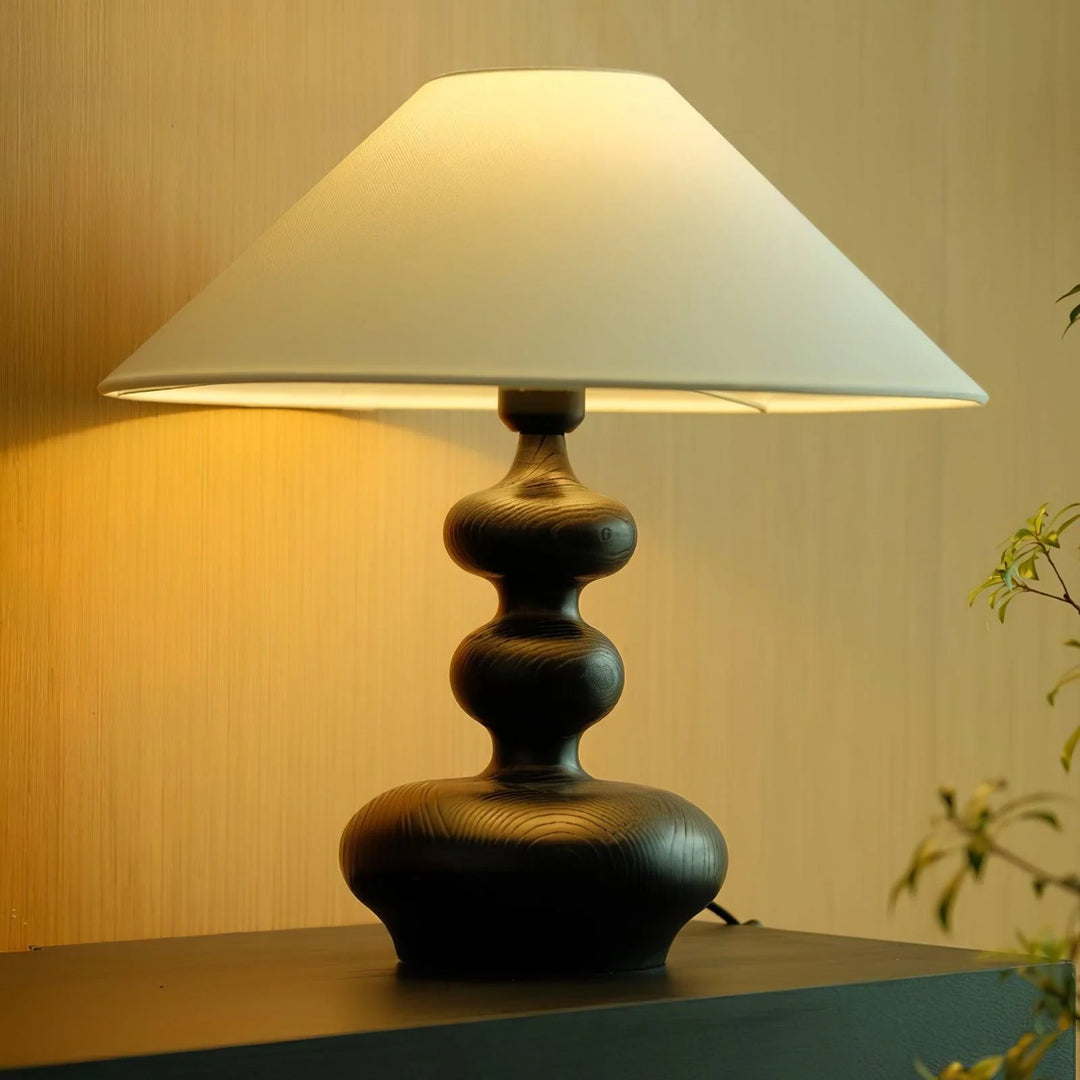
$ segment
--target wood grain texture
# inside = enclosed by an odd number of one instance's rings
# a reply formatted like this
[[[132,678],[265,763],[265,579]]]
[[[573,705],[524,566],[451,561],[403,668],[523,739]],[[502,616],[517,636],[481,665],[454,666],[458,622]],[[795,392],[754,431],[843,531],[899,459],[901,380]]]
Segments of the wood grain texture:
[[[461,716],[446,686],[447,661],[461,637],[491,615],[490,589],[450,563],[438,539],[448,506],[499,477],[511,442],[491,416],[419,415],[364,419],[328,414],[158,408],[96,399],[94,384],[222,268],[425,79],[448,68],[525,64],[596,64],[660,72],[992,394],[989,408],[964,414],[759,418],[592,416],[573,439],[580,478],[633,508],[641,543],[629,567],[588,589],[583,613],[618,645],[628,672],[622,701],[582,744],[588,771],[681,792],[723,825],[733,855],[723,903],[772,925],[873,936],[934,937],[928,903],[887,914],[884,895],[932,808],[934,787],[1008,773],[1019,789],[1061,786],[1056,754],[1080,699],[1043,706],[1071,627],[1017,603],[1004,630],[964,598],[995,558],[995,543],[1042,500],[1077,498],[1079,359],[1051,302],[1080,271],[1078,6],[1070,0],[913,3],[908,0],[310,0],[0,0],[0,947],[345,922],[365,917],[341,880],[334,855],[342,822],[374,793],[424,776],[468,775],[487,750],[484,731]],[[1056,916],[1020,879],[993,867],[983,887],[959,900],[957,941],[996,947]],[[1076,832],[1061,840],[1031,838],[1037,854],[1058,865],[1077,861]]]
[[[623,666],[612,642],[582,620],[578,604],[584,586],[625,566],[634,552],[637,531],[627,508],[580,485],[570,465],[564,433],[580,419],[581,393],[500,391],[500,415],[508,396],[537,400],[537,411],[507,421],[521,435],[511,470],[498,484],[458,501],[449,511],[444,532],[448,550],[458,565],[493,582],[500,600],[495,618],[465,637],[451,661],[450,681],[458,704],[492,734],[492,760],[479,776],[407,784],[377,796],[353,816],[342,836],[339,861],[351,891],[384,920],[405,970],[457,975],[597,974],[661,968],[676,933],[715,897],[727,867],[724,839],[709,817],[676,794],[644,786],[595,779],[582,769],[579,758],[580,735],[614,708],[624,686]],[[569,396],[579,398],[575,421],[546,407]]]
[[[492,768],[565,766],[580,769],[577,748],[581,734],[614,708],[624,687],[624,669],[617,650],[609,639],[582,619],[579,604],[583,587],[624,567],[636,547],[636,526],[627,508],[580,485],[569,463],[564,434],[522,435],[511,470],[497,485],[461,499],[451,508],[444,530],[447,549],[457,565],[494,583],[499,598],[495,617],[466,636],[451,659],[450,680],[458,704],[492,733],[495,749]]]

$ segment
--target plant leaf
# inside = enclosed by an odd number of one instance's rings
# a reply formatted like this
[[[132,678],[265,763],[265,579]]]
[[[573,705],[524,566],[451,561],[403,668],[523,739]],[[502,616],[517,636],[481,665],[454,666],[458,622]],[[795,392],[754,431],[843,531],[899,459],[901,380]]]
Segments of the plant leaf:
[[[950,930],[951,915],[958,893],[968,869],[966,864],[959,869],[946,886],[940,895],[937,904],[937,914],[938,920],[944,930]]]
[[[1053,801],[1060,801],[1064,796],[1051,792],[1034,792],[1007,800],[998,809],[999,818],[1003,817],[1020,808],[1035,803]]]
[[[1022,579],[1027,580],[1039,580],[1036,565],[1038,554],[1033,554],[1019,565],[1019,573]]]
[[[989,799],[995,794],[1005,789],[1007,785],[1003,779],[992,780],[982,781],[976,786],[963,811],[963,817],[965,822],[969,827],[977,829],[987,820],[996,816],[989,809]]]
[[[1080,679],[1080,666],[1072,668],[1068,671],[1059,679],[1057,683],[1047,695],[1047,700],[1050,705],[1053,706],[1060,691],[1067,685]]]
[[[1029,810],[1017,815],[1012,821],[1033,820],[1041,821],[1058,831],[1062,830],[1059,818],[1052,811],[1044,810]]]
[[[1071,734],[1064,745],[1061,752],[1060,759],[1062,765],[1066,773],[1070,771],[1074,753],[1080,740],[1080,725],[1078,725]]]
[[[1078,304],[1069,312],[1069,320],[1064,331],[1062,337],[1065,334],[1080,317],[1080,304]]]
[[[971,606],[980,594],[985,590],[1001,583],[1001,576],[996,570],[988,579],[972,590],[969,594],[969,606]]]
[[[1080,283],[1057,298],[1056,303],[1074,294],[1080,293]]]
[[[968,1072],[968,1080],[990,1080],[998,1074],[1005,1060],[1003,1055],[982,1059],[974,1064]]]
[[[1059,526],[1055,527],[1053,535],[1058,536],[1078,520],[1080,520],[1080,514],[1075,514],[1069,518]]]
[[[891,888],[888,901],[890,908],[894,907],[901,893],[906,891],[914,895],[920,875],[924,870],[952,854],[954,849],[939,848],[934,837],[927,837],[919,845],[914,852],[906,870]]]
[[[966,849],[966,855],[968,864],[975,879],[979,879],[984,865],[987,852],[985,844],[973,839],[973,841]]]
[[[1014,592],[1005,598],[1005,600],[998,605],[996,609],[998,618],[1000,623],[1003,624],[1008,606],[1017,594]]]
[[[1046,1053],[1062,1034],[1060,1030],[1044,1036],[1036,1043],[1033,1034],[1022,1037],[1013,1049],[1005,1055],[1006,1077],[1010,1080],[1025,1080],[1034,1076],[1034,1071]]]

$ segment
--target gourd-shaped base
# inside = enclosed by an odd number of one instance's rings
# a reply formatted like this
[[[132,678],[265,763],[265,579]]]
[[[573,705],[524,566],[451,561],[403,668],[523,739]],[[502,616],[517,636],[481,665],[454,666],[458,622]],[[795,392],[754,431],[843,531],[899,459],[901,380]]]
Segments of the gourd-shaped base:
[[[480,777],[412,783],[381,795],[359,811],[346,828],[341,841],[341,867],[351,890],[385,922],[405,970],[455,975],[600,973],[661,967],[676,932],[716,895],[726,868],[726,849],[718,829],[701,810],[668,792],[592,778],[579,765],[580,734],[614,707],[624,685],[621,659],[610,641],[582,620],[577,603],[582,586],[625,565],[637,542],[633,520],[623,505],[582,488],[569,468],[564,437],[584,416],[580,391],[511,391],[500,392],[500,415],[522,437],[512,470],[497,486],[461,500],[448,515],[444,536],[454,561],[494,582],[501,599],[496,618],[464,639],[451,664],[451,681],[458,703],[492,732],[493,758]]]

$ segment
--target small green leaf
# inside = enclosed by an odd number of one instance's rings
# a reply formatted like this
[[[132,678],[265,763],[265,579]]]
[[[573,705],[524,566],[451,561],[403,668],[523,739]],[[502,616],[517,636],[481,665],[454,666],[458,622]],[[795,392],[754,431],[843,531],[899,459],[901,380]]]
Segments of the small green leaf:
[[[992,1080],[998,1073],[1005,1061],[1004,1055],[985,1058],[974,1064],[968,1072],[968,1080]]]
[[[1048,703],[1053,706],[1060,691],[1067,685],[1080,679],[1080,667],[1074,667],[1068,671],[1059,679],[1057,683],[1047,695]]]
[[[939,788],[938,795],[950,816],[954,813],[956,794],[954,789],[944,786]]]
[[[1007,788],[1007,782],[1001,778],[993,780],[985,780],[976,785],[965,809],[965,815],[973,820],[979,816],[986,810],[987,802],[991,796]]]
[[[1032,886],[1036,897],[1041,898],[1048,884],[1047,880],[1043,878],[1035,878],[1032,882]]]
[[[1067,504],[1058,510],[1051,521],[1051,525],[1056,526],[1060,518],[1066,515],[1069,511],[1080,508],[1080,502],[1075,502],[1073,503]],[[1058,525],[1058,531],[1061,532],[1061,527]]]
[[[1070,771],[1074,753],[1080,740],[1080,725],[1078,725],[1071,734],[1064,745],[1060,756],[1060,760],[1063,767],[1066,772]]]
[[[1034,1076],[1035,1070],[1046,1053],[1062,1034],[1063,1030],[1067,1030],[1072,1025],[1067,1025],[1060,1030],[1044,1036],[1036,1043],[1034,1034],[1030,1033],[1019,1040],[1014,1048],[1006,1054],[1006,1075],[1017,1080],[1025,1080]]]
[[[1035,792],[1013,798],[1001,804],[998,810],[999,817],[1003,817],[1020,808],[1031,804],[1056,800],[1060,801],[1064,797],[1059,794],[1050,792]]]
[[[1053,812],[1046,810],[1030,810],[1019,814],[1012,821],[1032,820],[1041,821],[1058,831],[1062,830],[1059,818]]]
[[[1075,514],[1069,518],[1063,523],[1055,528],[1053,535],[1057,537],[1078,520],[1080,520],[1080,514]]]
[[[938,846],[936,840],[931,836],[923,840],[918,846],[912,856],[907,869],[890,890],[888,902],[890,908],[894,907],[901,893],[907,891],[914,895],[920,875],[924,870],[952,854],[953,849],[943,849]]]
[[[1025,550],[1029,551],[1037,549],[1040,538],[1036,531],[1036,518],[1028,520],[1028,526],[1020,529],[1010,537],[1002,554],[1002,562],[1007,563],[1013,561],[1019,553]]]
[[[937,904],[937,914],[938,920],[944,930],[949,931],[952,911],[960,888],[968,869],[965,864],[956,873],[946,886],[940,895]]]
[[[1069,312],[1069,320],[1063,333],[1062,336],[1065,334],[1080,317],[1080,304],[1078,304]]]
[[[979,879],[985,862],[986,854],[985,844],[975,841],[966,848],[967,861],[970,868],[975,879]]]
[[[996,609],[999,622],[1003,624],[1008,606],[1017,594],[1016,593],[1012,593],[1001,602]]]
[[[1080,283],[1057,298],[1056,303],[1068,297],[1080,293]]]
[[[996,569],[984,582],[972,590],[969,594],[969,606],[973,605],[976,598],[985,590],[1000,585],[1002,581],[1000,574]]]

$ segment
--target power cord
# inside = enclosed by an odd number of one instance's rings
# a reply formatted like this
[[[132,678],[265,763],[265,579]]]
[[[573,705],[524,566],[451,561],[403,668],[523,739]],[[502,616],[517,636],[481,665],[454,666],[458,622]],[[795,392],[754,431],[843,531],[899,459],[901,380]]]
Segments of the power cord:
[[[761,926],[760,920],[753,919],[742,922],[729,911],[719,904],[714,901],[706,904],[706,909],[719,917],[726,925],[731,926],[745,925],[750,926]]]

